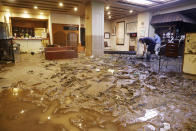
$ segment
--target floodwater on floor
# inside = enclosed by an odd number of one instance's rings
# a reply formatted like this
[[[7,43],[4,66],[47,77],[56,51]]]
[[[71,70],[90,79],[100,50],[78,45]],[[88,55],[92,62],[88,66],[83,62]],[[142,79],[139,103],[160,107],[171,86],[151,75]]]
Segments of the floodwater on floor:
[[[0,69],[0,86],[1,90],[0,97],[0,130],[5,131],[41,131],[45,130],[50,131],[154,131],[158,130],[163,131],[179,130],[188,131],[192,131],[196,130],[196,80],[190,79],[178,73],[162,73],[158,74],[140,62],[140,63],[128,56],[108,55],[101,58],[85,57],[81,55],[79,58],[70,60],[47,61],[40,55],[21,55],[20,62]]]

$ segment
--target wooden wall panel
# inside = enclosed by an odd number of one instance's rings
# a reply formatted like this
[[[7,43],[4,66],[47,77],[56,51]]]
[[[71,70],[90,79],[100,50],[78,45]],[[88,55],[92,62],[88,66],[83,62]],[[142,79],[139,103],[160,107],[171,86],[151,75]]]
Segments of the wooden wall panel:
[[[33,20],[25,18],[26,19],[23,19],[11,18],[12,26],[22,27],[29,28],[47,28],[48,26],[48,22],[46,21]]]
[[[86,50],[86,56],[91,56],[92,54],[92,7],[90,2],[88,3],[87,3],[85,11],[85,16],[86,14],[85,19],[85,25],[86,29],[85,36],[86,44],[85,42],[86,46],[85,44]]]
[[[76,31],[68,30],[64,30],[64,26],[79,27],[79,25],[75,25],[59,24],[53,23],[52,26],[53,40],[53,44],[64,46],[77,46],[76,43],[78,44],[78,36],[79,32],[78,30]],[[72,35],[74,34],[78,35],[76,37]],[[70,37],[72,38],[69,38]]]

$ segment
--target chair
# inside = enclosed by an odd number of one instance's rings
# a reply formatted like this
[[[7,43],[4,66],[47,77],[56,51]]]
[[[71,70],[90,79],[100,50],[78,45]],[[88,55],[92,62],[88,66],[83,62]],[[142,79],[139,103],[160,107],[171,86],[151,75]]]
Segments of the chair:
[[[166,68],[167,68],[170,61],[174,60],[178,60],[179,69],[179,73],[181,71],[180,66],[181,68],[180,64],[180,60],[178,56],[179,52],[178,54],[179,48],[179,44],[177,43],[167,43],[166,46],[164,46],[160,47],[163,48],[165,47],[165,50],[163,54],[158,54],[160,55],[159,58],[159,72],[160,70],[166,61]],[[161,63],[161,59],[164,60],[162,66]]]

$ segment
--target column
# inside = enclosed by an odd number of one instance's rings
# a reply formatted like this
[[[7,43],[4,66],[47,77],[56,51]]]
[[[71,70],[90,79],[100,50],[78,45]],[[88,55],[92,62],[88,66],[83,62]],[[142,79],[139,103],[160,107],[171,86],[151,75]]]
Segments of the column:
[[[93,55],[94,56],[102,56],[104,53],[104,3],[95,1],[92,1],[86,4],[85,15],[85,22],[86,32],[85,36],[86,40],[86,55],[89,56]]]
[[[153,15],[149,12],[142,12],[144,13],[139,13],[138,16],[138,24],[137,29],[138,41],[140,38],[149,37],[154,37],[154,29],[150,23],[152,16]],[[137,54],[139,55],[143,54],[144,48],[143,44],[142,44],[138,42],[137,49]]]

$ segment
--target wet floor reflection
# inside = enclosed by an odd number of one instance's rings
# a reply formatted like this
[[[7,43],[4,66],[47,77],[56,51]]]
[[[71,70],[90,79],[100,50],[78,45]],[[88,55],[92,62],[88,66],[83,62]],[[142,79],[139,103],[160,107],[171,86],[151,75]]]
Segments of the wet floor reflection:
[[[179,130],[187,131],[196,129],[196,103],[195,99],[196,95],[196,81],[191,79],[185,78],[181,75],[176,73],[158,74],[146,66],[127,57],[111,56],[106,56],[102,58],[93,58],[81,57],[77,59],[62,61],[52,61],[38,60],[36,64],[30,67],[26,67],[28,70],[17,67],[23,65],[17,65],[13,72],[4,73],[4,76],[13,74],[20,70],[26,72],[16,77],[15,82],[11,82],[9,87],[3,89],[0,95],[0,130],[7,131],[32,131],[40,131],[44,130],[51,131],[117,131],[144,131],[153,131],[158,130],[162,131]],[[29,65],[25,62],[25,66]],[[4,79],[10,79],[8,77]]]

